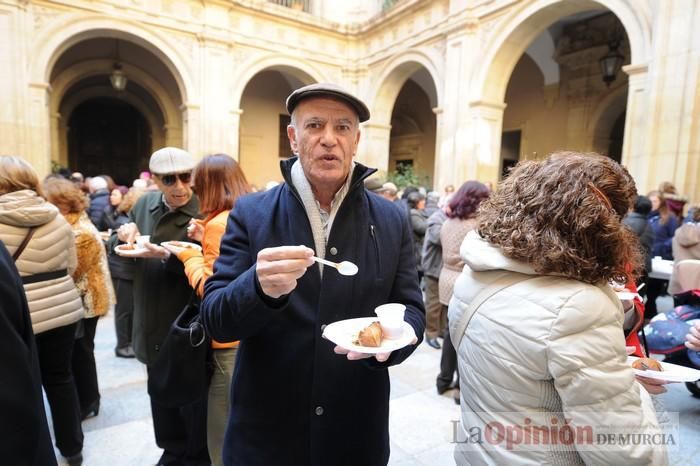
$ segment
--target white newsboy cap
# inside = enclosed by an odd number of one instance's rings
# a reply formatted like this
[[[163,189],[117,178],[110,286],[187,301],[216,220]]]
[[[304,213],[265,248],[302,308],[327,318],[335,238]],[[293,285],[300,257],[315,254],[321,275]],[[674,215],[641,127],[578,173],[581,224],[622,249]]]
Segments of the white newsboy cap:
[[[152,173],[160,175],[187,172],[192,170],[196,164],[193,156],[188,152],[182,149],[173,147],[165,147],[154,152],[151,156],[149,164],[149,168]]]

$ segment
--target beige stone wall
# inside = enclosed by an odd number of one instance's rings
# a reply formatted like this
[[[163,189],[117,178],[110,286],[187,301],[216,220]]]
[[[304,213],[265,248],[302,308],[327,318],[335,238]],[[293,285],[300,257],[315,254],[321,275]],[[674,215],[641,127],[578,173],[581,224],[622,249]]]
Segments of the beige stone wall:
[[[534,63],[528,56],[524,55],[519,62],[514,71],[505,96],[506,108],[504,114],[503,131],[522,130],[520,153],[521,160],[541,157],[556,150],[566,148],[572,149],[585,146],[585,142],[568,140],[567,133],[568,111],[568,102],[563,99],[554,99],[551,105],[546,102],[544,96],[544,83],[542,74]]]
[[[241,102],[242,112],[240,130],[240,150],[239,161],[249,181],[262,188],[268,181],[282,181],[279,166],[279,114],[287,114],[283,103],[290,91],[289,86],[277,72],[264,72],[254,78],[246,88]],[[291,149],[287,145],[287,151],[284,156],[291,155]]]
[[[362,23],[338,24],[316,16],[287,9],[263,1],[185,0],[96,0],[91,2],[63,1],[4,0],[0,6],[0,153],[18,153],[28,158],[43,175],[48,172],[51,159],[60,160],[60,95],[52,72],[62,54],[81,41],[104,37],[128,41],[153,55],[158,62],[134,63],[133,78],[152,91],[167,120],[159,140],[181,144],[197,156],[220,150],[241,158],[254,181],[272,178],[273,159],[252,163],[252,153],[271,151],[276,142],[277,122],[260,122],[261,115],[278,113],[283,88],[268,92],[260,102],[243,93],[255,75],[264,70],[280,71],[289,85],[327,79],[344,85],[368,101],[374,117],[364,125],[358,160],[386,171],[390,165],[391,110],[406,80],[424,71],[433,97],[430,104],[435,119],[434,178],[438,187],[467,179],[496,180],[500,173],[500,132],[518,127],[523,130],[523,149],[529,154],[564,144],[570,148],[594,149],[605,147],[605,126],[624,102],[627,110],[623,159],[644,191],[670,179],[689,197],[700,199],[700,186],[696,180],[700,157],[698,132],[700,49],[700,32],[692,26],[700,21],[700,9],[694,0],[512,0],[495,2],[483,0],[404,0],[393,9]],[[571,89],[533,84],[536,91],[521,81],[507,89],[517,62],[530,44],[545,28],[565,16],[603,8],[611,10],[623,25],[629,44],[628,83],[605,92],[576,97]],[[540,101],[557,116],[550,121],[535,111]],[[169,79],[160,80],[156,68],[169,73]],[[272,131],[260,140],[262,127]]]

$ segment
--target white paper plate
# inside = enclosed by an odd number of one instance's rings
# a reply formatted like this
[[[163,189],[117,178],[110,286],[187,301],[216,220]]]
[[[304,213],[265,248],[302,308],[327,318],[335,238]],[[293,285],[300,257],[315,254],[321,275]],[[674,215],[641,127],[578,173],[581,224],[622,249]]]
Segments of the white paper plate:
[[[199,251],[203,250],[201,246],[195,243],[183,241],[167,241],[160,243],[161,246],[170,245],[176,247],[178,247],[184,249],[194,249]]]
[[[629,301],[641,296],[637,293],[635,293],[628,291],[619,291],[621,292],[616,292],[616,294],[620,300],[631,300]]]
[[[147,248],[140,248],[134,244],[134,249],[124,249],[128,246],[126,244],[122,244],[115,247],[115,252],[119,255],[125,257],[141,257],[145,253],[149,251]]]
[[[672,382],[692,382],[700,380],[700,370],[661,361],[659,361],[664,371],[641,370],[633,369],[635,375]],[[629,356],[627,362],[631,364],[638,357]]]
[[[382,344],[378,347],[370,347],[355,345],[353,341],[361,330],[374,322],[379,322],[376,317],[361,318],[349,319],[335,322],[326,326],[323,332],[323,336],[337,345],[345,349],[367,354],[375,354],[379,353],[390,352],[404,347],[411,343],[415,335],[413,328],[409,323],[403,321],[403,333],[398,339],[383,339]]]

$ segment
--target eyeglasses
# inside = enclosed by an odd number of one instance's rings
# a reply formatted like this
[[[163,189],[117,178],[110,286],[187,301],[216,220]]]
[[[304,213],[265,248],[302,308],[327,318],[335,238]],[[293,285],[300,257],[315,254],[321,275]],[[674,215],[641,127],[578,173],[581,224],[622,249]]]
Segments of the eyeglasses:
[[[185,173],[173,174],[163,175],[159,175],[162,182],[165,186],[171,186],[175,184],[178,178],[184,184],[189,184],[191,179],[191,172],[187,172]]]

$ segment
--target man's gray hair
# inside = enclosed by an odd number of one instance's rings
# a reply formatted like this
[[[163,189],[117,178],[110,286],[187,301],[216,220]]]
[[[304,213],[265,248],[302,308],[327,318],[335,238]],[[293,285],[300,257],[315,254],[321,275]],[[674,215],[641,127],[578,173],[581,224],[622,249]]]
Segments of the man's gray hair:
[[[88,185],[90,192],[94,192],[101,189],[107,189],[108,185],[106,180],[103,178],[99,176],[95,177],[93,177],[89,179]]]

